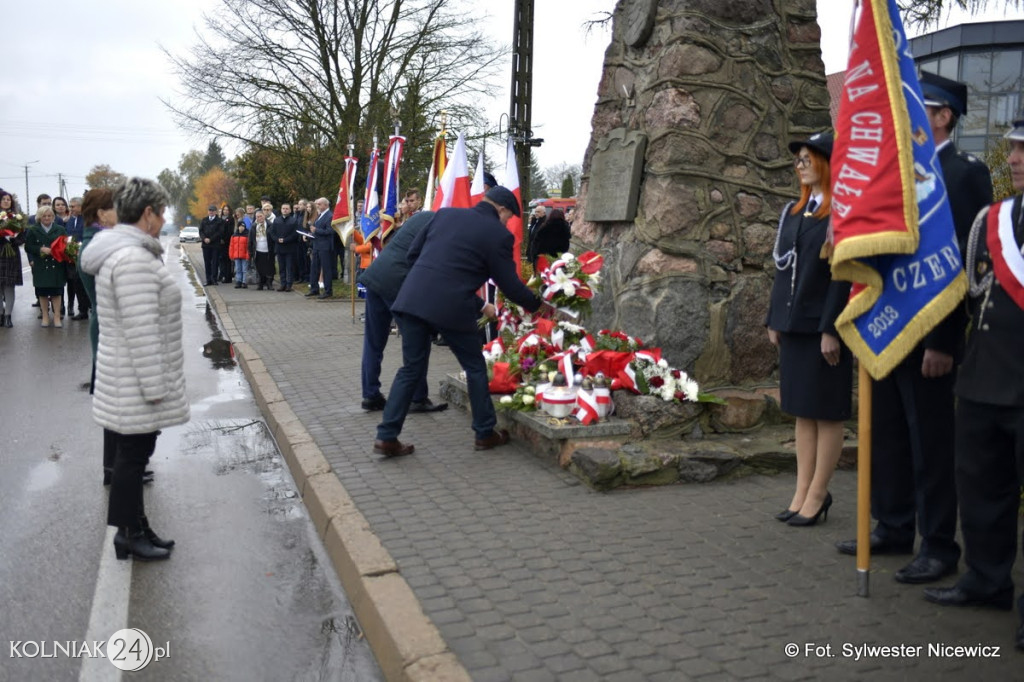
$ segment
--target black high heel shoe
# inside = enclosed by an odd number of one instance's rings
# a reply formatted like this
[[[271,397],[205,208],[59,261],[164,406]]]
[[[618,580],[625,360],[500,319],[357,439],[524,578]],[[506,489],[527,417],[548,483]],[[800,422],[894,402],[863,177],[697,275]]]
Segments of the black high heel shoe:
[[[786,523],[791,526],[812,526],[817,524],[820,518],[822,522],[826,521],[829,509],[833,501],[830,491],[826,496],[826,498],[816,514],[811,517],[807,517],[803,516],[798,513],[791,517]]]
[[[114,538],[115,555],[118,560],[125,560],[131,556],[142,561],[149,561],[164,560],[170,558],[170,550],[154,546],[142,530],[130,530],[126,528],[119,528]]]
[[[141,529],[146,538],[149,540],[152,545],[158,548],[170,550],[175,546],[175,541],[171,539],[167,540],[160,538],[150,526],[146,516],[142,515],[140,518]]]
[[[796,511],[792,511],[787,508],[782,511],[776,514],[775,517],[778,521],[783,522],[787,522],[792,517],[797,515],[799,513]]]

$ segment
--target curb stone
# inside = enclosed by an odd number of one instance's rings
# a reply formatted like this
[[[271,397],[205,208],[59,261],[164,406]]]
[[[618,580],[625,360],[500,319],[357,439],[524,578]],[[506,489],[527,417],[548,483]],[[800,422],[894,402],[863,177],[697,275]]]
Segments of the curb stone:
[[[381,670],[387,682],[472,682],[469,674],[450,650],[437,628],[425,614],[420,603],[394,561],[357,508],[312,437],[286,401],[256,351],[242,339],[228,313],[226,304],[218,292],[206,290],[206,295],[218,315],[224,333],[235,347],[236,357],[251,387],[258,406],[289,467],[319,537],[323,543]],[[192,267],[197,267],[191,253]]]

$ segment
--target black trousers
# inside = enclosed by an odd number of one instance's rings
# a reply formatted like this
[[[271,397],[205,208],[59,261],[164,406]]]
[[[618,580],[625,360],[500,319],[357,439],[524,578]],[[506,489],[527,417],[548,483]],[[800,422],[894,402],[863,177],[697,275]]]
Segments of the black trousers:
[[[319,281],[322,276],[324,288],[323,293],[330,295],[332,294],[333,281],[333,266],[335,259],[334,253],[330,251],[320,250],[313,249],[312,252],[312,257],[310,265],[309,277],[310,291],[315,291],[319,290]]]
[[[116,458],[116,454],[118,434],[108,429],[104,428],[103,433],[103,467],[105,473],[112,473],[113,471]]]
[[[920,372],[923,350],[917,349],[886,378],[872,383],[872,513],[877,521],[876,534],[897,543],[913,542],[916,528],[922,538],[919,555],[954,564],[960,557],[960,549],[956,542],[957,500],[954,467],[954,372],[935,379],[925,379]]]
[[[219,261],[219,272],[222,283],[229,283],[232,281],[233,265],[229,255],[229,250],[227,245],[220,247]]]
[[[965,545],[965,560],[968,570],[960,579],[959,585],[974,594],[987,595],[1013,586],[1011,573],[1016,554],[1021,485],[1024,480],[1024,406],[1010,407],[990,405],[959,398],[956,413],[956,481],[961,504],[960,515],[962,533]],[[1024,593],[1018,601],[1018,609],[1024,619]]]
[[[77,299],[77,308],[80,313],[86,313],[90,310],[91,304],[83,285],[76,272],[73,276],[69,274],[66,285],[67,293],[65,304],[69,315],[75,308]]]
[[[202,249],[204,261],[204,266],[206,278],[206,285],[218,281],[218,277],[220,265],[220,247],[212,245],[204,245]]]
[[[108,525],[135,530],[140,529],[140,517],[144,515],[143,490],[143,474],[155,448],[158,431],[140,434],[120,434],[113,431],[116,443],[116,452],[108,505]]]

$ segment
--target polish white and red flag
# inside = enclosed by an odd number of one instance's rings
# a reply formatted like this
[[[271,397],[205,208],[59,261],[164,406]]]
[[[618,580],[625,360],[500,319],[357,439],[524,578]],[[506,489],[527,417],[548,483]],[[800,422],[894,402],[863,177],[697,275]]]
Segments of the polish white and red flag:
[[[332,226],[344,243],[356,227],[352,207],[352,200],[357,163],[357,157],[345,156],[345,169],[340,181],[338,194],[332,217]]]
[[[472,206],[475,206],[483,197],[485,193],[484,172],[484,152],[482,148],[478,157],[478,161],[475,173],[470,188],[470,201]]]
[[[522,213],[522,198],[520,186],[518,167],[513,140],[510,136],[507,142],[507,153],[505,175],[505,187],[513,193],[520,207],[520,213]],[[513,234],[514,238],[513,260],[518,274],[522,280],[522,248],[523,226],[521,217],[512,216],[506,224],[507,229]]]
[[[464,133],[459,133],[455,147],[447,163],[430,210],[436,211],[445,207],[466,208],[471,207],[470,194],[470,180],[469,176],[465,137]]]

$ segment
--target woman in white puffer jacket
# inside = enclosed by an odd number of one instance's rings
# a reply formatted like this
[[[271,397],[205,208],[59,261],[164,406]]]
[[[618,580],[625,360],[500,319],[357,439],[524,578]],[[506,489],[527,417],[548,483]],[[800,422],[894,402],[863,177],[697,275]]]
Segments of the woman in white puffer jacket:
[[[97,234],[80,256],[82,270],[95,276],[99,330],[93,412],[95,421],[113,434],[117,446],[108,507],[108,524],[119,528],[114,540],[117,558],[149,560],[168,559],[173,541],[160,539],[149,527],[143,504],[143,473],[154,450],[159,429],[188,421],[189,413],[184,380],[181,311],[182,294],[162,262],[163,249],[158,239],[169,197],[164,189],[153,181],[135,177],[122,183],[114,192],[114,205],[120,224]]]

